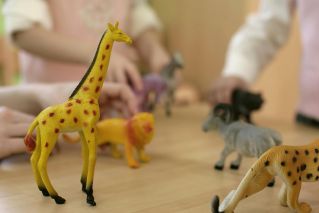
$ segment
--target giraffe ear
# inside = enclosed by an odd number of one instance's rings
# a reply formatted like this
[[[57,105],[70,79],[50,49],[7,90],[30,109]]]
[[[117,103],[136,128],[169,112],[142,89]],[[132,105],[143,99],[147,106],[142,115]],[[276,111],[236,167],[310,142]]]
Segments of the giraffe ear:
[[[113,25],[109,23],[108,26],[109,29],[112,33],[114,30],[114,26]]]
[[[116,29],[118,29],[119,23],[120,22],[116,21],[115,28]]]

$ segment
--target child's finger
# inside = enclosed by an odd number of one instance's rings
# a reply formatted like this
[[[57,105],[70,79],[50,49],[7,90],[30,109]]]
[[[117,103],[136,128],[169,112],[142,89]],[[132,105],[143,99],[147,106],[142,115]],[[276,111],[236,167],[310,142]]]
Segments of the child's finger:
[[[6,135],[8,135],[10,137],[24,137],[26,134],[29,127],[30,123],[17,123],[13,124],[11,123],[6,125]]]
[[[34,118],[34,116],[25,113],[10,109],[10,108],[5,107],[1,107],[0,110],[0,121],[7,122],[17,123],[24,122],[32,122],[32,121]]]
[[[2,143],[1,147],[3,148],[0,151],[0,159],[7,157],[8,157],[13,154],[21,153],[26,152],[26,150],[23,138],[11,138],[4,141],[1,140],[0,143]]]
[[[143,85],[142,80],[137,68],[136,67],[136,66],[130,63],[128,63],[126,68],[126,72],[128,76],[128,77],[132,83],[134,88],[135,89],[139,91],[141,91],[143,87]]]
[[[125,69],[121,67],[119,68],[118,68],[114,74],[115,74],[115,79],[116,77],[115,81],[122,84],[126,84],[128,83],[126,74],[125,73]]]
[[[124,105],[128,110],[130,114],[134,114],[138,112],[137,107],[137,99],[133,92],[132,91],[127,85],[112,83],[106,83],[102,90],[103,94],[101,96],[100,100],[100,104],[109,104],[106,102],[110,102],[119,101],[123,103],[124,103]]]
[[[138,111],[138,107],[137,98],[133,93],[131,89],[127,86],[123,86],[121,87],[120,96],[121,98],[127,105],[129,113],[132,114],[132,115],[137,113]]]

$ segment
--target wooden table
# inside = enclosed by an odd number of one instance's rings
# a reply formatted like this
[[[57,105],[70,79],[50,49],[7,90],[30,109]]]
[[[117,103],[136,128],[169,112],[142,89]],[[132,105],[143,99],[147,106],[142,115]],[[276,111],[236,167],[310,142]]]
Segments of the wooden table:
[[[172,118],[166,118],[161,112],[157,113],[156,138],[147,148],[147,152],[152,158],[151,162],[135,170],[128,168],[124,160],[113,159],[108,155],[98,155],[94,183],[94,193],[97,203],[97,207],[91,207],[86,204],[86,197],[81,191],[79,183],[82,163],[80,145],[62,144],[62,151],[52,156],[49,161],[48,168],[49,175],[59,194],[68,200],[65,205],[56,205],[52,199],[42,197],[36,186],[26,154],[13,157],[1,162],[0,167],[0,212],[12,213],[29,212],[75,212],[142,213],[160,213],[183,212],[206,213],[210,212],[210,205],[213,195],[218,194],[223,198],[230,190],[236,187],[254,160],[245,158],[239,171],[229,170],[229,161],[236,156],[230,157],[223,172],[213,170],[213,164],[217,160],[224,143],[217,133],[204,134],[201,130],[201,124],[207,113],[208,109],[202,105],[183,108],[176,108]],[[288,209],[280,206],[277,199],[277,194],[281,184],[278,178],[275,188],[268,188],[240,203],[235,212],[249,213],[292,212]],[[319,136],[318,130],[295,125],[291,122],[266,117],[262,118],[257,117],[257,122],[261,125],[271,127],[281,132],[286,144],[303,144],[308,143]],[[319,187],[318,183],[303,184],[300,200],[308,201],[313,206],[313,212],[319,212]]]

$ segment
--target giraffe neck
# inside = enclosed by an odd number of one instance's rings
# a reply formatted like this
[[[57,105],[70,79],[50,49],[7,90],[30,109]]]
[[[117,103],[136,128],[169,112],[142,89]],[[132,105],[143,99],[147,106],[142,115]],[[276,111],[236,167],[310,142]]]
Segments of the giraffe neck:
[[[112,49],[114,40],[111,37],[111,32],[107,32],[103,34],[93,60],[89,68],[77,87],[73,92],[69,99],[76,98],[87,97],[94,98],[98,99],[100,95],[100,92],[104,82],[106,75],[108,67]]]

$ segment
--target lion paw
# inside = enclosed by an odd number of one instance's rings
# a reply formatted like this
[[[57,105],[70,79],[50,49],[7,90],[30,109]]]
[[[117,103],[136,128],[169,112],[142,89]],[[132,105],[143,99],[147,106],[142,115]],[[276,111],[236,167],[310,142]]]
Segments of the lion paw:
[[[296,212],[301,213],[310,213],[312,210],[311,206],[309,204],[302,202],[304,203],[301,203],[298,211]]]
[[[145,155],[140,158],[141,162],[146,163],[148,163],[151,159],[152,158],[146,155]]]
[[[122,158],[123,157],[122,153],[118,152],[112,152],[112,157],[118,159]]]
[[[129,167],[133,168],[136,169],[134,168],[139,168],[139,164],[136,162],[130,162],[129,165]]]

